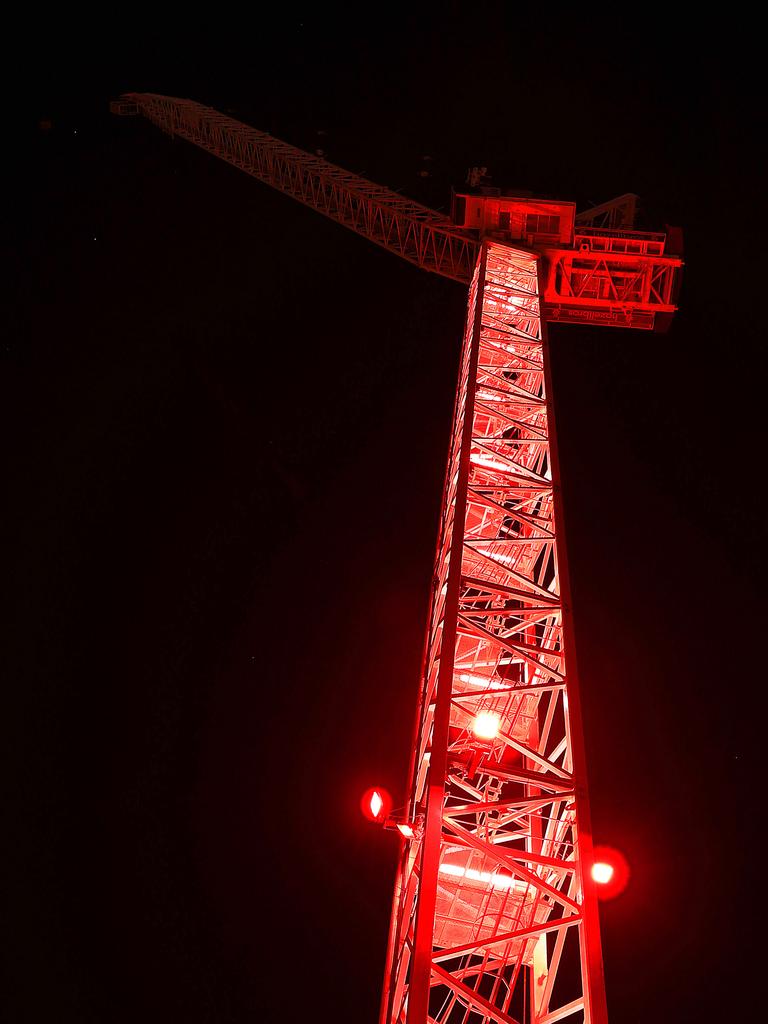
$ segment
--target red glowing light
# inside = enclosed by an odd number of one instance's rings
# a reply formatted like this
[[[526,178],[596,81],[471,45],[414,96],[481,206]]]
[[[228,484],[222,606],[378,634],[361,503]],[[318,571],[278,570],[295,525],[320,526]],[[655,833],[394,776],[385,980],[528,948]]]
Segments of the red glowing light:
[[[623,892],[629,882],[630,870],[626,858],[615,848],[604,846],[598,846],[593,849],[594,858],[590,873],[592,878],[596,884],[598,899],[607,900],[615,898]]]
[[[594,881],[599,884],[606,884],[610,882],[614,874],[614,869],[612,865],[602,862],[593,864],[591,873]]]
[[[480,711],[475,715],[472,725],[472,731],[479,739],[493,740],[498,736],[500,725],[500,719],[498,715],[489,711]]]
[[[401,834],[407,839],[413,839],[415,835],[413,828],[409,824],[405,823],[399,823],[396,827]]]
[[[368,789],[362,796],[360,802],[360,807],[363,814],[368,820],[378,822],[383,822],[388,815],[392,807],[392,800],[387,790],[379,785]]]

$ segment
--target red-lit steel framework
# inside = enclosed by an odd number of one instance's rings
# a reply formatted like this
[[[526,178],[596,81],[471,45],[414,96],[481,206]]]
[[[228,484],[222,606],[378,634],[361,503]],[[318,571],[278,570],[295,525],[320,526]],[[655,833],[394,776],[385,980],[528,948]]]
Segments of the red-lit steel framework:
[[[578,215],[572,203],[497,194],[454,196],[452,220],[192,101],[145,94],[126,94],[111,107],[118,114],[142,114],[171,134],[181,136],[424,269],[471,285],[443,502],[407,802],[399,821],[404,835],[396,878],[380,1024],[550,1024],[565,1019],[593,1024],[607,1022],[597,906],[591,873],[592,839],[565,551],[545,320],[657,329],[674,312],[680,258],[668,252],[666,235],[632,230],[636,196],[628,195]]]

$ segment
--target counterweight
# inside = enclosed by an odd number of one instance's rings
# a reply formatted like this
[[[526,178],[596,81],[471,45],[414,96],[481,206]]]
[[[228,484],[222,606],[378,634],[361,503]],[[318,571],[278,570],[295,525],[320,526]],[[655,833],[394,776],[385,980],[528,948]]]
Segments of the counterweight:
[[[469,301],[444,490],[406,807],[389,935],[380,1024],[550,1024],[562,1020],[607,1023],[583,737],[565,550],[546,320],[656,329],[674,312],[681,259],[670,251],[666,234],[633,231],[636,197],[629,194],[579,215],[569,202],[496,194],[454,196],[452,220],[195,102],[147,94],[126,94],[111,105],[118,114],[142,114],[169,133],[184,138],[422,268],[469,285]]]

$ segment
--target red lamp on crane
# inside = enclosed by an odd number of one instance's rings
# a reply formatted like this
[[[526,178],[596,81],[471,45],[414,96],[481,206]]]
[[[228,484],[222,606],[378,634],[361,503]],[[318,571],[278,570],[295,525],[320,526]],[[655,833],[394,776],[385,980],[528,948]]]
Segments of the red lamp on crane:
[[[380,1024],[451,1024],[455,1019],[514,1020],[543,1021],[578,1019],[585,1024],[608,1024],[596,892],[617,894],[629,879],[629,867],[618,852],[592,848],[589,800],[564,531],[547,322],[663,330],[674,312],[680,275],[679,235],[634,230],[635,195],[628,194],[579,214],[572,202],[509,194],[482,185],[454,197],[450,218],[199,104],[156,94],[128,93],[111,105],[116,114],[144,116],[170,134],[183,138],[421,268],[470,287],[436,556],[426,650],[406,803],[418,814],[392,814],[392,799],[383,787],[372,787],[360,798],[363,815],[403,835],[389,935]],[[579,973],[578,985],[559,974],[569,946]]]
[[[421,838],[423,831],[423,814],[409,815],[404,811],[392,812],[392,799],[388,791],[381,786],[367,788],[360,800],[360,807],[364,817],[368,820],[381,825],[387,830],[396,831],[406,840],[416,840]]]
[[[392,808],[392,797],[384,786],[375,786],[367,789],[360,798],[360,808],[363,815],[367,820],[378,823],[384,823]]]
[[[604,845],[598,845],[593,848],[593,862],[591,870],[591,876],[596,885],[598,900],[611,900],[622,894],[625,890],[629,882],[631,873],[626,857],[616,848]]]

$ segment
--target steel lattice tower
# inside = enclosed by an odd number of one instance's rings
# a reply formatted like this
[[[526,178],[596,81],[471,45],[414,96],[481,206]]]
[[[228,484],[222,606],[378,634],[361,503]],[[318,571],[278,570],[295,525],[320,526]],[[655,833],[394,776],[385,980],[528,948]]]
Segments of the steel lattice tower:
[[[416,822],[424,815],[422,842],[405,845],[399,868],[381,1021],[454,1021],[468,1007],[476,1019],[509,1021],[513,994],[523,971],[529,973],[531,1020],[556,1020],[583,1008],[587,1021],[607,1020],[596,902],[590,875],[591,837],[562,529],[546,332],[540,309],[541,262],[537,254],[494,242],[483,244],[471,286],[433,585],[426,658],[409,792],[409,816]],[[551,1016],[552,989],[569,933],[579,945],[583,989]],[[480,715],[486,715],[497,735],[478,739],[472,728]],[[547,948],[547,934],[555,936],[551,955]]]
[[[403,834],[390,925],[380,1024],[550,1024],[562,1020],[598,1024],[607,1023],[583,735],[566,556],[546,320],[659,330],[673,313],[681,262],[664,234],[633,231],[635,196],[627,195],[577,216],[572,203],[512,196],[467,194],[455,197],[452,220],[194,102],[147,94],[127,94],[112,105],[117,114],[143,114],[170,134],[181,136],[426,270],[469,284],[469,298],[442,506],[406,806],[395,820]]]

